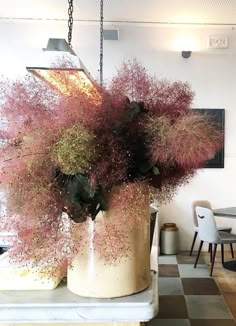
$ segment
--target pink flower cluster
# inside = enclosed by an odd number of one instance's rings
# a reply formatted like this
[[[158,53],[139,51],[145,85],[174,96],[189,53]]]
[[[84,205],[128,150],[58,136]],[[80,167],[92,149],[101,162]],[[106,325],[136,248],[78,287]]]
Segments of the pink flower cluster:
[[[160,81],[149,75],[145,68],[135,60],[124,64],[113,79],[109,87],[103,88],[89,95],[76,88],[68,95],[60,95],[35,78],[28,76],[22,81],[13,82],[6,80],[0,81],[0,111],[1,115],[0,148],[0,184],[7,199],[7,212],[5,218],[1,219],[0,229],[15,229],[19,235],[13,249],[14,257],[25,260],[29,259],[37,263],[45,264],[54,260],[59,261],[70,258],[71,253],[78,251],[87,240],[85,224],[80,226],[79,247],[72,243],[71,228],[75,227],[74,222],[61,214],[68,204],[68,189],[64,190],[65,180],[67,185],[76,175],[66,175],[62,173],[58,161],[53,156],[55,144],[59,142],[66,131],[78,124],[93,135],[93,151],[87,158],[85,175],[89,181],[89,195],[99,190],[109,209],[114,210],[118,223],[94,236],[97,249],[108,259],[111,249],[121,253],[127,250],[121,239],[125,237],[125,227],[135,225],[140,219],[140,213],[135,210],[133,204],[137,203],[136,190],[140,183],[148,185],[147,194],[153,186],[161,200],[170,199],[178,187],[188,181],[193,175],[195,169],[203,166],[205,161],[222,146],[222,135],[213,122],[194,112],[191,108],[193,93],[187,83],[179,82],[171,83],[165,80]],[[91,205],[83,197],[70,196],[70,205],[88,212]],[[104,247],[103,236],[108,230],[114,243],[108,247]],[[114,188],[120,186],[124,191],[125,195],[114,193],[115,202],[110,196]],[[80,150],[86,152],[90,146],[84,141]],[[142,193],[139,202],[148,199]],[[60,79],[69,77],[61,72]]]

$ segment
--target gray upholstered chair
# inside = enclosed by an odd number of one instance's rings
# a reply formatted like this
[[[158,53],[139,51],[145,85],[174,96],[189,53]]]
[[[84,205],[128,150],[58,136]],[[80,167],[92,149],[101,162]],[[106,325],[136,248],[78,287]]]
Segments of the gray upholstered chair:
[[[195,232],[194,234],[192,243],[190,251],[190,255],[191,257],[194,247],[195,243],[198,233],[198,220],[197,218],[195,209],[197,206],[202,207],[208,208],[212,210],[212,208],[210,202],[206,200],[197,200],[192,203],[192,213],[194,225]],[[217,226],[218,231],[231,232],[232,228],[228,227],[221,226]],[[231,248],[232,258],[234,258],[232,243],[230,247]],[[210,249],[211,245],[210,247],[209,245],[209,251]]]
[[[212,276],[217,246],[219,243],[221,246],[221,252],[222,264],[224,264],[224,244],[229,244],[236,243],[236,235],[228,232],[220,231],[217,228],[215,220],[214,215],[211,209],[197,206],[195,210],[198,223],[198,233],[200,240],[200,244],[198,252],[195,263],[194,268],[196,268],[197,264],[201,251],[203,243],[206,242],[213,246],[213,252],[211,262],[211,267],[210,276]]]

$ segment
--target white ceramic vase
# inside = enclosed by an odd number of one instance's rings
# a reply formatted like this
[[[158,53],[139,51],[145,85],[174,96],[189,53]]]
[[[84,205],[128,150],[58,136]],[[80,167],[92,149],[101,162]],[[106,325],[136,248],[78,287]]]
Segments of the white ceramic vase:
[[[150,283],[150,221],[148,195],[144,206],[144,200],[138,204],[136,202],[135,211],[143,212],[134,225],[128,223],[125,226],[124,222],[116,218],[117,209],[109,209],[108,211],[99,213],[94,221],[87,219],[86,229],[88,233],[88,238],[80,253],[76,255],[68,269],[67,278],[67,285],[69,290],[78,295],[87,297],[108,298],[124,296],[139,292],[148,287]],[[141,205],[140,210],[136,205]]]

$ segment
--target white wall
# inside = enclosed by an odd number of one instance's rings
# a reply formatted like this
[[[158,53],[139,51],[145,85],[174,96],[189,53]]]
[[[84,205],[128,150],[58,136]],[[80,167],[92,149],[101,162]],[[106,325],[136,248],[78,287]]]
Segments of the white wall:
[[[225,136],[225,169],[209,169],[199,170],[191,183],[180,189],[177,196],[167,205],[160,208],[160,222],[176,222],[180,230],[180,249],[188,249],[192,240],[193,226],[191,215],[191,201],[198,199],[208,199],[214,207],[236,206],[236,198],[234,188],[236,184],[236,127],[236,32],[233,28],[227,27],[165,27],[125,25],[115,26],[120,30],[120,41],[104,41],[104,72],[105,80],[109,80],[116,69],[124,59],[136,57],[143,63],[150,72],[161,78],[176,80],[188,81],[191,85],[196,94],[192,107],[205,108],[225,108],[226,129]],[[65,23],[53,22],[2,22],[0,24],[0,74],[3,73],[14,76],[25,71],[25,66],[35,62],[37,55],[41,52],[40,48],[45,47],[49,37],[67,38],[67,27]],[[99,75],[99,28],[95,25],[78,24],[74,26],[72,45],[93,76],[98,79]],[[207,50],[207,37],[212,34],[223,34],[229,36],[229,48],[224,50]],[[180,54],[180,49],[185,50],[194,49],[191,58],[183,59]],[[220,220],[233,226],[234,232],[236,232],[236,221],[221,218]],[[183,37],[189,45],[184,48],[177,44]]]

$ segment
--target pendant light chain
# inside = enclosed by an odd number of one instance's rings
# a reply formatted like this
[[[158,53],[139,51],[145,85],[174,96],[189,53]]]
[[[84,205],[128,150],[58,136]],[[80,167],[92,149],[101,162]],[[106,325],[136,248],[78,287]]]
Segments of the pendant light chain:
[[[69,7],[68,10],[68,29],[69,27],[68,36],[68,43],[71,48],[72,35],[73,21],[73,0],[68,0]]]
[[[103,86],[103,19],[104,21],[103,12],[103,0],[100,0],[100,86]]]

